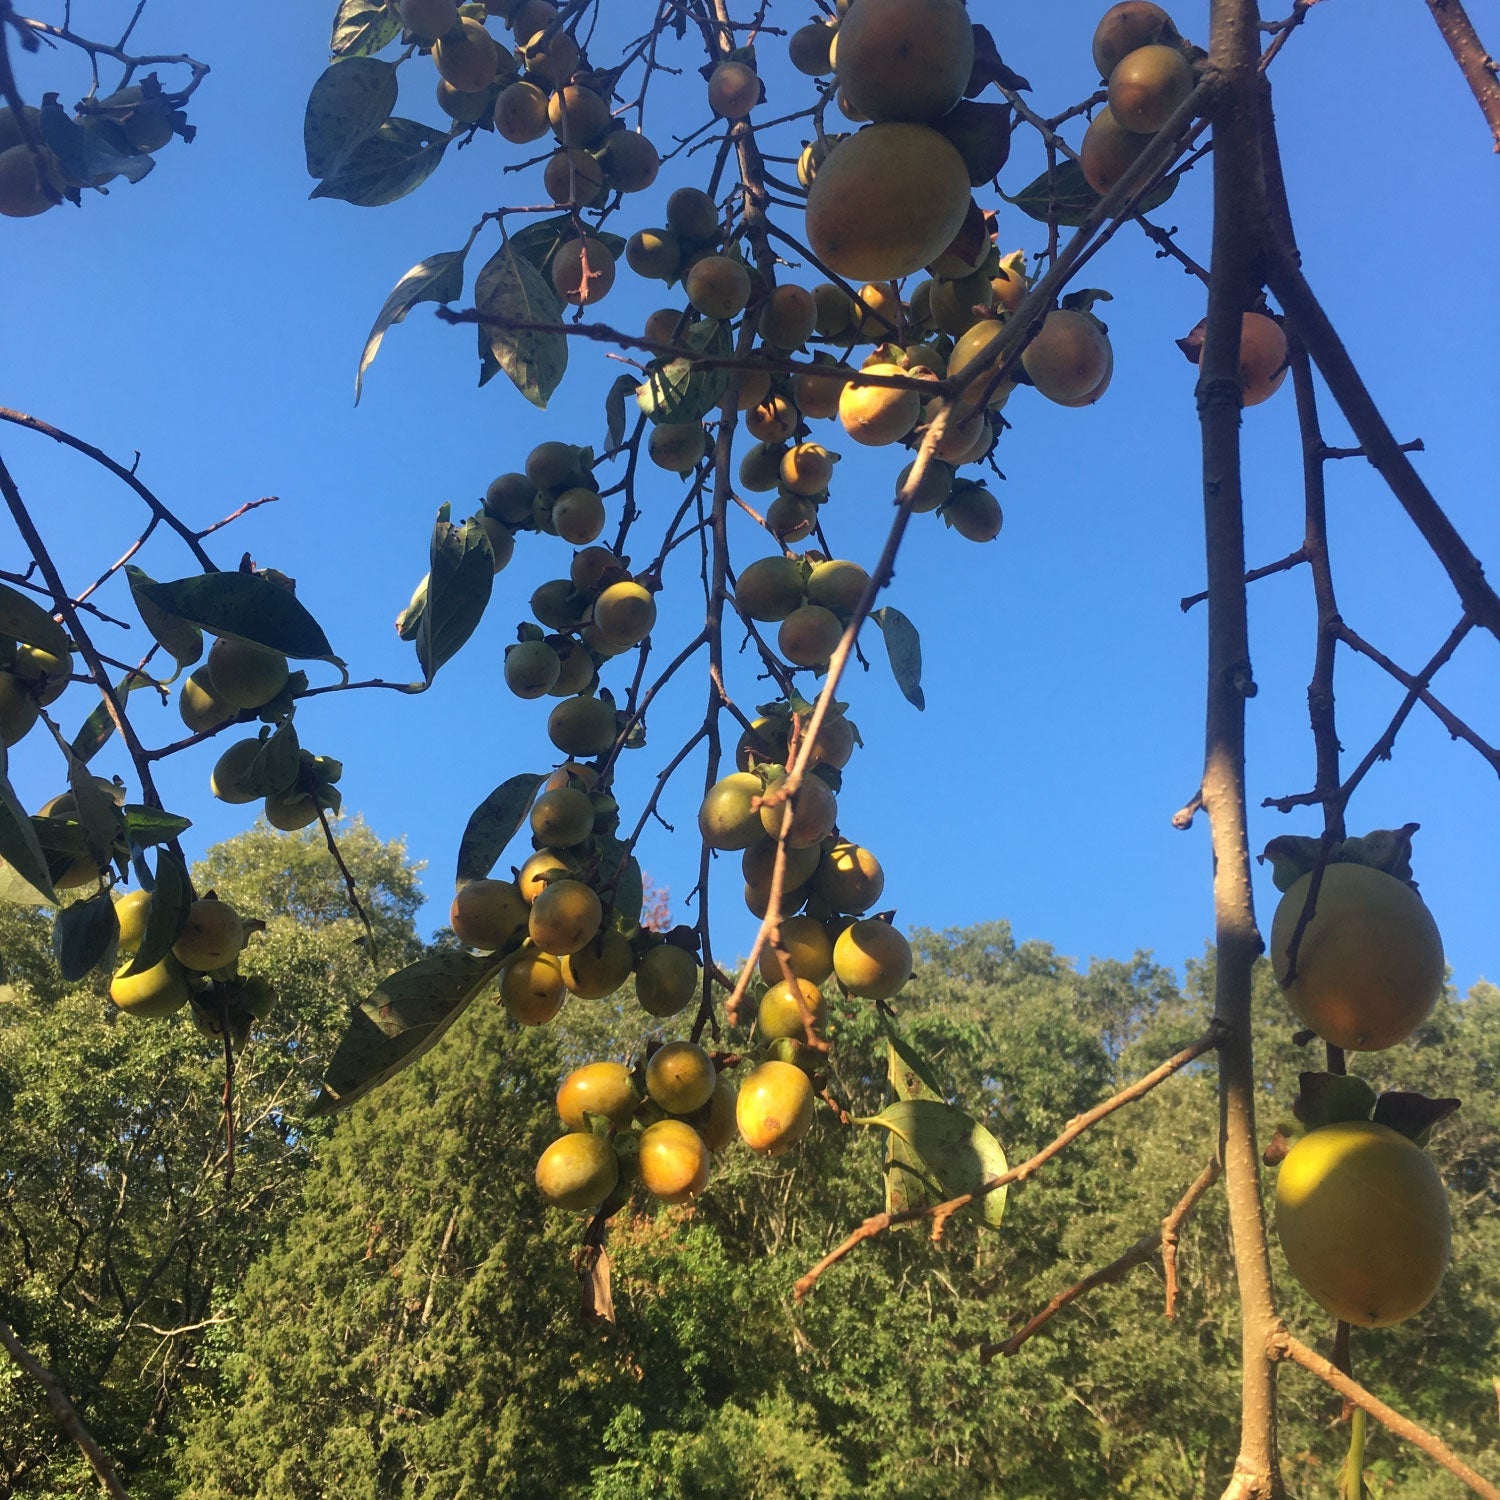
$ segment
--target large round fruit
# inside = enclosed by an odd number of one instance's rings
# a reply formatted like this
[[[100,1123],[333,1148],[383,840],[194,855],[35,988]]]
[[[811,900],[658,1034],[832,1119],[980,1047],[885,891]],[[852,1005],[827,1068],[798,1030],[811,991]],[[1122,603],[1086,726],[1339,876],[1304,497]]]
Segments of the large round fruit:
[[[205,664],[213,697],[238,709],[258,709],[282,691],[288,679],[289,669],[286,657],[278,652],[251,642],[221,637],[210,648]]]
[[[562,1137],[547,1147],[538,1162],[535,1175],[538,1188],[551,1206],[566,1209],[589,1210],[599,1207],[614,1189],[618,1181],[618,1162],[613,1150],[604,1138],[590,1134],[574,1133]]]
[[[763,789],[761,778],[748,772],[736,772],[723,777],[710,788],[700,805],[698,820],[701,836],[710,848],[726,851],[742,850],[761,839],[763,832],[758,807],[753,805]]]
[[[888,923],[872,919],[863,919],[853,923],[842,932],[834,943],[833,960],[835,975],[851,994],[870,999],[890,999],[899,992],[911,975],[913,963],[910,947],[900,931]]]
[[[653,1101],[670,1114],[687,1115],[702,1107],[712,1096],[717,1075],[715,1065],[707,1052],[695,1043],[681,1040],[666,1043],[653,1054],[646,1067],[645,1080],[648,1093]]]
[[[1127,130],[1149,134],[1161,129],[1173,112],[1192,92],[1194,77],[1191,67],[1182,53],[1171,45],[1151,44],[1132,51],[1119,62],[1109,78],[1108,97],[1110,111],[1119,124]]]
[[[662,943],[646,951],[637,965],[635,979],[637,999],[646,1013],[664,1019],[678,1013],[689,1005],[697,995],[700,976],[699,966],[693,954],[676,944]]]
[[[737,1097],[736,1116],[741,1137],[751,1149],[765,1155],[778,1155],[790,1149],[806,1135],[813,1118],[814,1098],[809,1077],[793,1064],[777,1060],[761,1063],[743,1080]]]
[[[500,998],[509,1016],[519,1024],[527,1026],[545,1025],[556,1016],[564,1004],[567,994],[559,960],[550,953],[523,950],[513,957],[502,973],[499,988]]]
[[[825,1033],[827,1024],[827,1004],[817,984],[807,979],[798,979],[794,985],[782,980],[771,985],[761,999],[758,1010],[757,1023],[761,1040],[768,1041],[790,1038],[800,1042],[808,1042],[808,1020],[819,1038]]]
[[[634,965],[634,955],[625,936],[615,930],[601,930],[594,939],[575,953],[564,957],[562,961],[562,973],[569,991],[586,1000],[604,999],[615,993],[630,976]]]
[[[1041,329],[1022,353],[1022,366],[1041,394],[1055,401],[1065,403],[1086,395],[1097,387],[1106,374],[1110,355],[1110,347],[1106,336],[1095,319],[1084,313],[1067,308],[1048,313]]]
[[[110,984],[110,998],[116,1007],[131,1014],[151,1018],[162,1017],[172,1014],[188,1002],[191,992],[186,970],[169,954],[161,963],[134,976],[117,973]]]
[[[836,80],[845,97],[861,114],[875,121],[932,121],[947,113],[960,98],[970,78],[974,57],[973,27],[963,0],[862,0],[848,12],[838,28],[835,61]]]
[[[814,990],[832,974],[832,940],[824,924],[813,917],[804,915],[787,918],[780,923],[780,947],[787,955],[793,972],[799,979],[810,983]],[[775,987],[784,983],[785,975],[781,961],[774,948],[767,944],[762,951],[759,962],[760,973],[769,986]],[[792,873],[789,850],[788,877]],[[797,1020],[800,1026],[801,1016],[799,1004]]]
[[[1107,80],[1120,61],[1131,52],[1143,46],[1177,41],[1177,31],[1166,11],[1148,0],[1122,0],[1107,11],[1098,23],[1092,42],[1093,59],[1101,77]]]
[[[1312,874],[1302,876],[1282,897],[1273,918],[1270,946],[1273,964],[1294,1014],[1326,1041],[1347,1050],[1374,1051],[1390,1048],[1411,1035],[1429,1014],[1442,989],[1445,969],[1441,939],[1435,922],[1419,895],[1408,884],[1380,871],[1358,864],[1336,864],[1325,867],[1313,917],[1306,927],[1296,953],[1296,975],[1289,987],[1285,984],[1290,943],[1306,901]]]
[[[238,913],[227,903],[212,899],[199,899],[191,904],[185,925],[171,952],[182,966],[201,973],[227,966],[244,947],[246,933]]]
[[[546,953],[561,956],[570,955],[582,949],[598,932],[602,923],[602,908],[597,894],[582,882],[565,878],[552,881],[535,897],[529,912],[529,931],[532,942]]]
[[[814,252],[831,270],[857,282],[887,280],[914,272],[942,254],[962,228],[970,203],[970,182],[962,156],[945,138],[925,125],[907,123],[872,124],[838,145],[820,167],[809,191],[806,213],[807,239]]]
[[[640,1180],[647,1190],[664,1202],[674,1204],[687,1202],[702,1192],[708,1181],[710,1164],[707,1146],[692,1126],[681,1120],[663,1119],[647,1127],[639,1137],[637,1165]]]
[[[586,1114],[591,1113],[607,1117],[618,1127],[627,1128],[639,1102],[629,1069],[617,1062],[601,1061],[583,1065],[568,1075],[559,1087],[555,1105],[564,1124],[575,1130],[587,1130]]]
[[[527,927],[528,905],[513,882],[488,879],[468,881],[456,894],[450,910],[450,925],[458,939],[468,946],[487,952],[494,952],[506,946]]]
[[[1386,1327],[1412,1316],[1432,1300],[1443,1275],[1449,1255],[1449,1212],[1444,1186],[1430,1158],[1408,1138],[1385,1126],[1367,1120],[1334,1124],[1311,1131],[1293,1146],[1281,1164],[1276,1185],[1277,1228],[1290,1269],[1316,1301],[1337,1318],[1360,1327]]]

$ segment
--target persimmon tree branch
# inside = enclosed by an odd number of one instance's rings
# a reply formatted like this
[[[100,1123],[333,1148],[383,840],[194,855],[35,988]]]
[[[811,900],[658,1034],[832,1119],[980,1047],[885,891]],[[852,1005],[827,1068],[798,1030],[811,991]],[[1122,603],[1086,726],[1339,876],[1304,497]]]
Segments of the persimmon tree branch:
[[[1197,394],[1201,430],[1208,619],[1205,757],[1201,793],[1211,832],[1216,951],[1213,1016],[1224,1034],[1219,1051],[1219,1155],[1224,1167],[1233,1257],[1241,1307],[1241,1417],[1239,1450],[1227,1493],[1270,1500],[1284,1497],[1277,1438],[1275,1368],[1265,1349],[1276,1318],[1262,1205],[1255,1123],[1256,1079],[1251,1028],[1251,974],[1262,945],[1255,921],[1249,855],[1245,779],[1245,703],[1255,693],[1249,650],[1240,451],[1241,393],[1238,354],[1243,311],[1259,285],[1255,259],[1265,210],[1258,141],[1258,11],[1254,0],[1213,0],[1208,68],[1218,84],[1213,106],[1213,236],[1208,313]]]
[[[113,1463],[88,1430],[55,1373],[31,1354],[5,1319],[0,1317],[0,1343],[20,1369],[42,1388],[59,1428],[78,1448],[94,1471],[103,1492],[120,1500],[128,1500],[128,1494],[120,1480]]]
[[[1172,1056],[1150,1072],[1086,1112],[1074,1117],[1052,1141],[1023,1163],[987,1180],[974,1190],[928,1207],[871,1216],[799,1280],[794,1287],[795,1300],[800,1301],[826,1271],[849,1255],[858,1245],[895,1227],[923,1220],[934,1220],[934,1237],[941,1233],[942,1226],[955,1213],[1002,1187],[1025,1181],[1090,1128],[1124,1106],[1138,1100],[1198,1058],[1222,1045],[1224,1031],[1214,1022],[1196,1041]]]
[[[1136,1266],[1147,1263],[1160,1251],[1162,1255],[1166,1282],[1166,1317],[1174,1318],[1177,1284],[1175,1265],[1176,1245],[1182,1224],[1204,1194],[1217,1181],[1222,1169],[1215,1158],[1203,1170],[1156,1229],[1138,1240],[1120,1256],[1057,1294],[1015,1333],[1002,1342],[984,1342],[979,1347],[981,1362],[988,1363],[996,1356],[1012,1357],[1062,1310],[1099,1286],[1119,1282]]]
[[[1500,152],[1500,81],[1496,62],[1483,46],[1461,0],[1426,0],[1427,7],[1469,86],[1490,128],[1496,152]]]
[[[1409,1442],[1459,1479],[1475,1494],[1486,1500],[1500,1500],[1500,1488],[1479,1474],[1449,1449],[1442,1440],[1382,1401],[1328,1360],[1303,1344],[1283,1328],[1277,1328],[1268,1342],[1267,1348],[1272,1360],[1293,1362],[1321,1379],[1349,1403],[1365,1411],[1398,1436]]]

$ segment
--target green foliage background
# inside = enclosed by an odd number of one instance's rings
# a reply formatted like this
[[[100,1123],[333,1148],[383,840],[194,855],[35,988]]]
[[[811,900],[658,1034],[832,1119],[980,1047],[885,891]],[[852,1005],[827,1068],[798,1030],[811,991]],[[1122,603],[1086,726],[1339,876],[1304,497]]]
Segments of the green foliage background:
[[[731,1149],[698,1206],[622,1213],[609,1234],[619,1324],[584,1328],[570,1260],[580,1221],[541,1210],[529,1169],[555,1130],[554,1081],[579,1060],[624,1054],[640,1030],[631,1002],[572,1003],[553,1027],[527,1032],[481,999],[431,1055],[332,1125],[303,1123],[322,1063],[371,975],[339,881],[316,840],[258,829],[216,848],[194,878],[254,915],[260,892],[289,890],[287,909],[249,951],[285,998],[242,1059],[237,1082],[237,1169],[225,1187],[217,1054],[185,1021],[145,1024],[116,1014],[94,985],[62,990],[50,976],[45,922],[27,910],[0,908],[0,1310],[61,1378],[139,1496],[466,1500],[499,1495],[577,1500],[816,1500],[1216,1496],[1233,1457],[1238,1400],[1235,1307],[1220,1196],[1211,1191],[1184,1232],[1179,1317],[1163,1320],[1160,1266],[1143,1267],[1064,1312],[1014,1359],[980,1365],[976,1345],[1005,1336],[1053,1294],[1148,1233],[1209,1158],[1217,1123],[1211,1067],[1194,1068],[1091,1132],[1018,1192],[998,1234],[955,1222],[937,1247],[917,1228],[867,1244],[794,1307],[793,1280],[879,1203],[883,1141],[823,1119],[802,1151],[771,1163]],[[948,1089],[1021,1160],[1085,1108],[1197,1035],[1207,1013],[1211,958],[1178,983],[1147,959],[1096,962],[1085,972],[1001,923],[918,939],[919,975],[901,999],[902,1028]],[[1411,1325],[1355,1337],[1358,1375],[1491,1471],[1500,1459],[1493,1386],[1499,1306],[1500,990],[1481,984],[1465,1000],[1447,999],[1411,1044],[1364,1062],[1374,1083],[1464,1098],[1432,1147],[1452,1194],[1455,1262],[1435,1303]],[[92,1482],[53,1428],[37,1391],[11,1366],[0,1367],[0,1495],[88,1494]],[[402,849],[346,824],[345,856],[374,903],[384,970],[417,954],[415,877]],[[1285,1446],[1293,1495],[1332,1496],[1344,1438],[1335,1402],[1311,1379],[1285,1371]],[[1267,971],[1258,991],[1264,1139],[1289,1118],[1302,1053]],[[885,1102],[884,1040],[858,1003],[835,1003],[838,1083],[858,1112]],[[1367,1473],[1374,1492],[1430,1500],[1461,1494],[1457,1484],[1374,1428]],[[1287,1317],[1308,1340],[1326,1344],[1330,1327],[1277,1266]]]

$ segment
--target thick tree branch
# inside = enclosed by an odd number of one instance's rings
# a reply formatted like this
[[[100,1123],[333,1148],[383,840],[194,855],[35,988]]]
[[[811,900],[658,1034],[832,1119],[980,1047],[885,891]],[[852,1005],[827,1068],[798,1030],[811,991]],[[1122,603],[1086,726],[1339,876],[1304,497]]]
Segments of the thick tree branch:
[[[1497,64],[1483,46],[1460,0],[1426,0],[1427,6],[1472,92],[1490,128],[1496,152],[1500,152],[1500,81],[1497,77]]]

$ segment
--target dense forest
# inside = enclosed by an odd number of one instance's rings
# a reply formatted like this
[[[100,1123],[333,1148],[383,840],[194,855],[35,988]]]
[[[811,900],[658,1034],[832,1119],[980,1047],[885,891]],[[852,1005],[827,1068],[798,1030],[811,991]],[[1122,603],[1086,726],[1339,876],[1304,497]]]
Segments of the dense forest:
[[[306,1118],[322,1065],[371,974],[339,878],[316,839],[258,828],[212,850],[193,878],[253,914],[267,889],[287,894],[244,958],[280,995],[235,1069],[233,1175],[224,1157],[222,1048],[180,1016],[149,1022],[115,1011],[97,984],[62,987],[49,960],[48,922],[34,909],[0,910],[0,1312],[63,1381],[136,1496],[631,1500],[650,1496],[750,1500],[1211,1495],[1235,1451],[1236,1315],[1220,1197],[1210,1191],[1182,1233],[1178,1314],[1166,1321],[1159,1259],[1070,1306],[1011,1358],[981,1359],[1053,1295],[1149,1233],[1200,1169],[1216,1106],[1211,1064],[1185,1073],[1091,1132],[1012,1195],[998,1232],[955,1220],[936,1246],[921,1227],[871,1241],[794,1305],[795,1278],[882,1201],[883,1138],[823,1115],[801,1151],[769,1161],[732,1146],[696,1205],[622,1212],[608,1232],[617,1323],[585,1324],[572,1261],[584,1219],[544,1210],[531,1180],[535,1157],[556,1132],[550,1084],[580,1060],[624,1056],[638,1025],[626,999],[571,1003],[549,1028],[518,1028],[498,1005],[477,1004],[424,1061],[334,1124]],[[1090,1105],[1199,1034],[1209,1007],[1211,955],[1178,979],[1143,955],[1079,966],[1001,922],[918,938],[918,975],[899,1000],[898,1027],[1019,1161]],[[1445,1000],[1409,1044],[1362,1060],[1407,1088],[1463,1096],[1432,1142],[1454,1212],[1453,1264],[1435,1302],[1403,1327],[1355,1336],[1355,1373],[1485,1466],[1500,1458],[1493,1379],[1500,1297],[1500,989],[1483,984]],[[85,1495],[93,1483],[29,1380],[0,1365],[0,1495]],[[343,845],[378,926],[385,967],[420,953],[418,870],[355,820]],[[1329,1496],[1347,1444],[1336,1398],[1294,1369],[1282,1374],[1291,1493]],[[869,1001],[832,1000],[838,1088],[860,1114],[885,1102],[887,1043]],[[1304,1054],[1265,965],[1257,991],[1263,1134],[1286,1127]],[[1372,1432],[1366,1475],[1374,1493],[1437,1500],[1461,1488],[1383,1430]],[[1325,1348],[1332,1329],[1278,1264],[1278,1282],[1298,1331]]]

